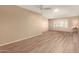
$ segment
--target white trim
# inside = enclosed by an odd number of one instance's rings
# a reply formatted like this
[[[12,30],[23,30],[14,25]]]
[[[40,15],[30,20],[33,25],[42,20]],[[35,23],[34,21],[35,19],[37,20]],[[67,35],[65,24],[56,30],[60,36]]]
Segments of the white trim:
[[[37,35],[35,35],[33,36],[28,38],[24,38],[13,41],[3,44],[0,45],[1,46],[7,45],[13,43],[21,41],[27,39],[37,36],[43,34],[41,33]]]

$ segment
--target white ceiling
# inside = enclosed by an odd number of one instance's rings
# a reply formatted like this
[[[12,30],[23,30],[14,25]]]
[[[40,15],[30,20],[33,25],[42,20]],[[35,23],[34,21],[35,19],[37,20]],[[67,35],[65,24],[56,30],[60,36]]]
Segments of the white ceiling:
[[[49,19],[54,18],[66,17],[73,16],[78,16],[79,14],[79,5],[42,5],[44,6],[36,5],[19,5],[20,7],[31,10],[32,11],[36,12],[41,14]],[[59,11],[58,12],[54,12],[54,9],[58,9]]]

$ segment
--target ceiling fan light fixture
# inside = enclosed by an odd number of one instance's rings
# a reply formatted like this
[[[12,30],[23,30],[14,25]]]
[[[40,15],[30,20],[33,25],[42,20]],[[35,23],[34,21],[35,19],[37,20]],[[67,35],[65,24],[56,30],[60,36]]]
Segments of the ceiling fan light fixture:
[[[54,12],[58,12],[60,10],[56,8],[55,10],[54,8]]]

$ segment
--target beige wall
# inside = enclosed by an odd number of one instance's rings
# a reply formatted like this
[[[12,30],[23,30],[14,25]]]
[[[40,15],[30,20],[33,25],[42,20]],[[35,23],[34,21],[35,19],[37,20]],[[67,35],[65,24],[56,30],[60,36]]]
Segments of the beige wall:
[[[78,21],[78,24],[77,24],[79,27],[79,17],[77,16],[73,16],[75,17],[67,17],[54,19],[50,19],[49,22],[49,30],[54,30],[65,31],[72,32],[72,28],[75,21]],[[62,20],[60,19],[65,20],[69,21],[68,22],[68,28],[54,28],[53,25],[53,21],[56,20]]]
[[[35,13],[24,9],[16,6],[0,6],[0,45],[3,44],[18,40],[22,39],[26,39],[40,34],[43,32],[47,31],[48,29],[48,20],[40,15],[40,14]]]

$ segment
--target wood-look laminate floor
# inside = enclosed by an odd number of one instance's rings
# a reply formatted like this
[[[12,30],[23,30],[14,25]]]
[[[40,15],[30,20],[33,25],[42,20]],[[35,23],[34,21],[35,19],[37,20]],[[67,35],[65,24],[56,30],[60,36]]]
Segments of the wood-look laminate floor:
[[[10,44],[3,46],[0,47],[0,52],[5,52],[3,53],[8,52],[8,53],[11,52],[9,53],[13,52],[17,52],[22,53],[20,52],[27,53],[27,52],[34,53],[66,53],[64,52],[69,53],[73,53],[77,52],[78,54],[79,50],[79,35],[76,33],[63,32],[55,31],[49,31],[45,33],[44,33],[41,35],[28,39],[26,39],[22,41]]]

